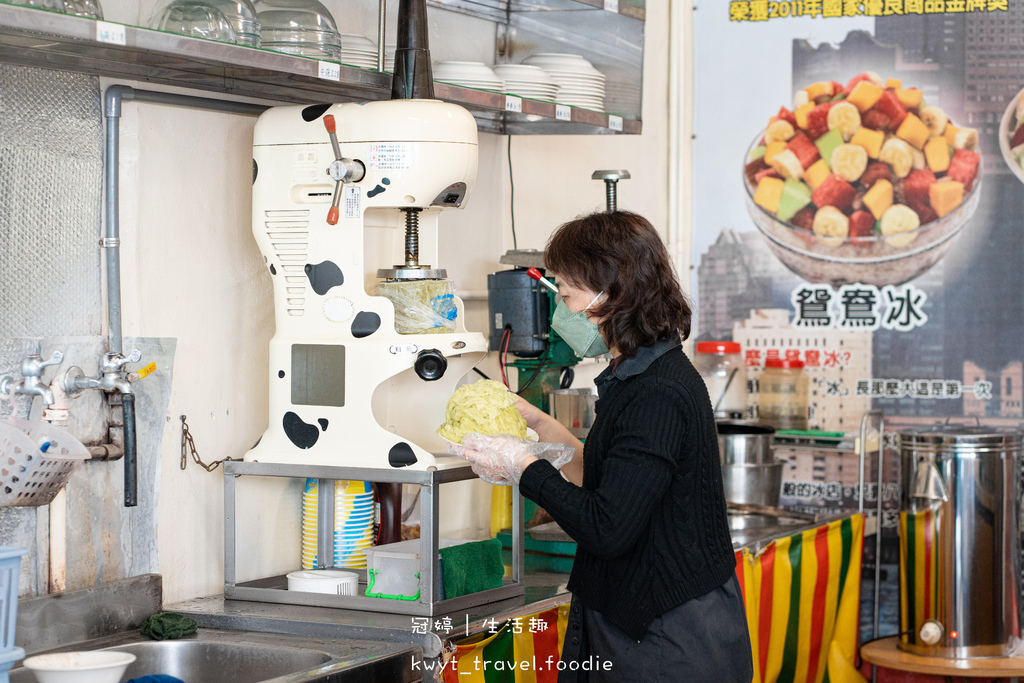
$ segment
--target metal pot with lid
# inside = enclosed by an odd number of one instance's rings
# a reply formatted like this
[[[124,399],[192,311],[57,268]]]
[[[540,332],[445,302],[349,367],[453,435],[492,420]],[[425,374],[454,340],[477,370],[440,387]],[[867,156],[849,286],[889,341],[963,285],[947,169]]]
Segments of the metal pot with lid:
[[[918,654],[952,658],[1006,656],[1011,639],[1020,637],[1020,538],[1019,515],[1020,458],[1024,432],[983,427],[979,424],[972,426],[946,424],[903,431],[898,434],[902,484],[900,521],[900,649]]]
[[[772,446],[775,429],[769,425],[754,422],[738,421],[716,421],[723,482],[726,500],[730,502],[763,505],[774,507],[778,505],[781,491],[781,480],[785,462],[774,458]]]

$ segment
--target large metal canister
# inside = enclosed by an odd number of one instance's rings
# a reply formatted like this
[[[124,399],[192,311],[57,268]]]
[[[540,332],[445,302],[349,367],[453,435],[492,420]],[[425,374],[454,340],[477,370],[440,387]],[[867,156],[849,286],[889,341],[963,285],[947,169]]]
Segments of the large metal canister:
[[[1019,474],[1022,432],[955,425],[942,425],[899,433],[902,483],[902,500],[899,528],[900,558],[900,649],[918,654],[952,658],[1005,656],[1010,639],[1020,636],[1020,584]]]

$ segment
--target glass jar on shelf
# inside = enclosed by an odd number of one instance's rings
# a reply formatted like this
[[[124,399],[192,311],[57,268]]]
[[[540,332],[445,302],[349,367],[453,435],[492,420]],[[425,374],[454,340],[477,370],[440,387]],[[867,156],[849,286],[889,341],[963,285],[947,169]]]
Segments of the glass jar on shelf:
[[[809,380],[802,361],[773,358],[767,360],[759,379],[759,420],[767,423],[779,430],[804,430],[808,429],[809,387]]]
[[[694,365],[702,377],[708,390],[716,419],[742,419],[746,413],[747,391],[746,372],[739,343],[728,341],[705,341],[696,343]]]

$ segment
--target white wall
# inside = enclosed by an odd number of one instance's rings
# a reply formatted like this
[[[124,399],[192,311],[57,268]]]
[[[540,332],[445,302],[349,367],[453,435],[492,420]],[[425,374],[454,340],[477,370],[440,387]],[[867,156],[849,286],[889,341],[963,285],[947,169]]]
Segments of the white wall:
[[[274,326],[270,280],[250,230],[252,118],[151,105],[126,104],[122,117],[121,205],[124,335],[178,338],[172,391],[164,436],[159,509],[159,555],[166,602],[219,593],[223,587],[223,476],[189,465],[184,472],[179,468],[180,416],[185,413],[201,457],[206,461],[241,456],[267,427],[267,348]],[[642,136],[515,136],[512,141],[517,246],[542,248],[551,230],[565,220],[604,207],[604,183],[589,179],[594,169],[626,168],[633,178],[619,184],[619,208],[640,212],[662,229],[669,221],[669,32],[668,2],[647,4]],[[486,274],[501,268],[497,258],[511,246],[507,137],[481,134],[479,176],[467,208],[442,216],[441,263],[462,290],[486,290]],[[298,489],[260,481],[238,517],[253,521],[240,552],[249,577],[293,567],[297,556]],[[442,492],[442,533],[482,537],[488,530],[488,485],[472,481]],[[104,0],[107,19],[131,23],[148,18],[153,3]],[[453,58],[460,42],[440,37],[437,17],[432,18],[434,58]],[[468,328],[486,330],[486,301],[470,299],[466,306]],[[372,12],[353,13],[351,0],[344,8],[352,18],[351,31],[373,36]],[[494,377],[498,367],[490,357],[481,366]],[[478,52],[490,48],[487,37],[468,49]],[[459,17],[462,36],[474,34]]]

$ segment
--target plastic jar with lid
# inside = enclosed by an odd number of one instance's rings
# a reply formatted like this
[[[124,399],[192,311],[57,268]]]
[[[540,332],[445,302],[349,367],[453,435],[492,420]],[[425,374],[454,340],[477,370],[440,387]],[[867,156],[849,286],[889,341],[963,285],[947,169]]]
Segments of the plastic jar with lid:
[[[694,365],[704,380],[717,418],[732,419],[740,419],[745,415],[747,398],[746,375],[740,344],[735,342],[715,341],[706,341],[696,343]]]
[[[759,419],[772,425],[777,429],[804,430],[808,429],[808,406],[809,380],[801,360],[767,359],[759,380]]]

